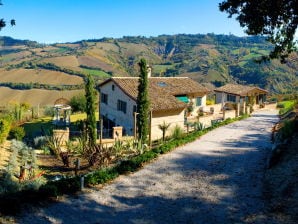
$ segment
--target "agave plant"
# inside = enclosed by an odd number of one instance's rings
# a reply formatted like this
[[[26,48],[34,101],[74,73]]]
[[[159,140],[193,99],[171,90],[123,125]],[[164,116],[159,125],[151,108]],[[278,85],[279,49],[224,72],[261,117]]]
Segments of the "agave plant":
[[[195,125],[195,130],[197,131],[201,131],[205,128],[203,124],[204,123],[198,122],[196,122]]]

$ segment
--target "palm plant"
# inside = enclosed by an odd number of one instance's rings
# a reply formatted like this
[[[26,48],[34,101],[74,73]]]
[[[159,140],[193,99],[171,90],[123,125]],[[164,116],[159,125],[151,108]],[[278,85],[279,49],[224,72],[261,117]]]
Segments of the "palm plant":
[[[164,120],[163,123],[158,125],[158,127],[162,132],[162,140],[165,141],[166,130],[167,132],[168,128],[169,130],[170,124],[165,122]]]

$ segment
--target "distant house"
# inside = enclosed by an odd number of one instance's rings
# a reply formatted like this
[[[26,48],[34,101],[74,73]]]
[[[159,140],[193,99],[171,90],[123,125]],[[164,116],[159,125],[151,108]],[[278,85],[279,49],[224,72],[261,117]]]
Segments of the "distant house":
[[[227,84],[223,86],[215,89],[216,99],[216,104],[222,104],[222,108],[223,107],[228,103],[237,104],[239,104],[240,108],[240,112],[242,112],[243,113],[247,105],[255,106],[259,106],[264,105],[268,91],[260,88],[259,87],[242,85],[236,84]]]
[[[209,91],[207,88],[187,77],[171,77],[167,78],[157,77],[149,77],[149,94],[150,106],[152,113],[152,120],[151,127],[152,139],[156,139],[161,137],[162,133],[157,126],[164,122],[171,124],[170,129],[176,126],[184,127],[185,118],[187,111],[194,111],[198,108],[206,105],[206,95]],[[100,115],[104,122],[104,129],[110,129],[115,126],[123,126],[124,134],[129,135],[133,135],[135,131],[135,118],[134,114],[137,110],[137,103],[136,103],[138,92],[139,78],[135,77],[113,77],[99,84],[100,96]]]

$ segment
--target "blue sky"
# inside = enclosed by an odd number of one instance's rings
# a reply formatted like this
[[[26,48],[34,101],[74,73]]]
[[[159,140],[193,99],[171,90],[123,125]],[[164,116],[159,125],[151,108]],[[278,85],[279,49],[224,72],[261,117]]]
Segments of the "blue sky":
[[[0,31],[0,36],[10,36],[14,38],[34,40],[43,43],[72,42],[84,39],[98,39],[103,37],[142,36],[157,36],[163,34],[177,34],[181,33],[190,34],[203,34],[207,33],[224,34],[233,34],[239,36],[245,35],[242,29],[234,18],[228,19],[227,14],[219,11],[218,6],[220,0],[84,0],[2,0],[3,6],[0,7],[0,17],[7,20],[16,19],[16,26],[12,27],[8,26]]]

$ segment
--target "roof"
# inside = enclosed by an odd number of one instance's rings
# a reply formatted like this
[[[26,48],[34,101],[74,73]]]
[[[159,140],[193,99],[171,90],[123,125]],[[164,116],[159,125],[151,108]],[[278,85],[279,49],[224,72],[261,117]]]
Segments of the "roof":
[[[215,89],[213,90],[217,92],[222,92],[235,95],[244,96],[252,95],[254,93],[267,94],[268,92],[268,91],[255,86],[249,86],[237,84],[227,84],[223,86]]]
[[[148,89],[150,104],[153,111],[179,109],[183,109],[188,105],[175,97],[177,96],[191,96],[195,97],[202,96],[208,93],[210,91],[200,84],[193,80],[187,77],[151,77],[148,79],[149,83],[149,87]],[[99,84],[99,88],[112,80],[124,92],[134,100],[136,101],[138,93],[139,77],[113,77]]]
[[[70,104],[69,100],[66,99],[62,97],[62,98],[57,99],[54,103],[54,105],[69,105]]]

